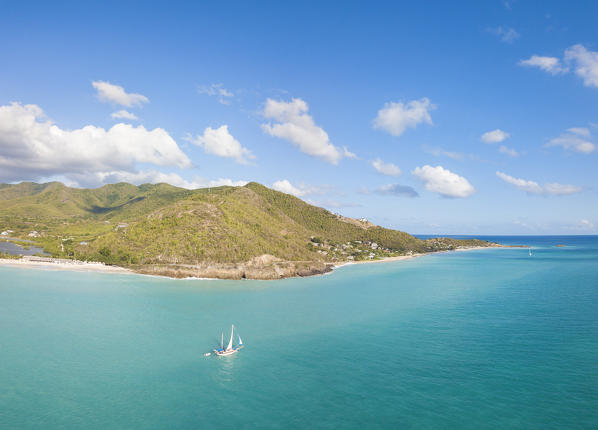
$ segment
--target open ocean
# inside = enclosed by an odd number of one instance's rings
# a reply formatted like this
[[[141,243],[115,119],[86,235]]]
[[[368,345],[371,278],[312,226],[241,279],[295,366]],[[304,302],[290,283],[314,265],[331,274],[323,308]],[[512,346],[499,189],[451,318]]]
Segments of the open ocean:
[[[527,249],[492,249],[436,254],[407,261],[346,266],[324,276],[276,281],[229,281],[175,280],[137,276],[0,267],[0,429],[293,429],[384,428],[417,429],[598,429],[598,236],[512,237],[483,237],[506,244],[533,245],[531,258]],[[222,358],[202,356],[220,343],[220,332],[227,333],[234,322],[247,346],[236,355]]]

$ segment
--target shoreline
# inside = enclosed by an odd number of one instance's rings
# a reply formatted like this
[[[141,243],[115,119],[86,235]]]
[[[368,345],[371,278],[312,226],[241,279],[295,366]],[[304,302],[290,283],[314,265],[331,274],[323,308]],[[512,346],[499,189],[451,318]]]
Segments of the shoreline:
[[[122,274],[132,274],[144,276],[161,277],[169,279],[192,280],[221,280],[228,278],[208,277],[183,277],[179,278],[165,275],[145,273],[117,266],[111,266],[96,262],[88,262],[76,260],[60,259],[49,258],[45,259],[34,257],[24,256],[19,259],[10,259],[0,258],[0,267],[4,266],[8,267],[71,271],[78,272],[88,272]],[[322,273],[316,273],[306,277],[329,274],[336,269],[349,265],[368,264],[387,263],[408,260],[432,254],[483,249],[509,248],[511,247],[502,245],[489,247],[481,246],[467,247],[450,250],[437,251],[426,253],[416,253],[408,255],[389,257],[376,260],[350,261],[332,265],[332,270]],[[296,275],[278,278],[281,279],[296,277],[305,277]],[[262,280],[273,280],[272,278]]]
[[[21,259],[12,259],[0,258],[0,266],[5,266],[19,268],[28,268],[54,270],[61,270],[79,272],[116,273],[121,274],[136,274],[132,270],[116,266],[109,266],[102,263],[63,259],[49,259],[41,260],[31,259],[24,255]]]
[[[424,253],[415,253],[410,255],[406,255],[382,258],[383,259],[373,260],[349,261],[334,266],[334,269],[349,265],[366,264],[384,263],[408,260],[435,254],[441,253],[460,252],[486,249],[507,248],[520,247],[518,246],[508,246],[502,245],[496,246],[478,246],[466,247],[449,250],[445,250],[435,251]]]

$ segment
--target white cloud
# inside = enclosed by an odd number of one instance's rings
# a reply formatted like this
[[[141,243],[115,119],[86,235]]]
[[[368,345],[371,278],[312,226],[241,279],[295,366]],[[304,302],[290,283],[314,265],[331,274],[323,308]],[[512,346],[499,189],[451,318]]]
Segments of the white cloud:
[[[537,67],[544,71],[553,75],[566,73],[570,70],[561,64],[559,58],[533,55],[529,59],[525,60],[521,60],[518,64],[525,67]]]
[[[343,156],[348,158],[355,159],[359,159],[359,157],[354,153],[349,151],[346,146],[344,146],[342,147],[343,151]]]
[[[598,87],[598,52],[594,51],[588,51],[581,43],[576,45],[572,46],[565,51],[565,61],[575,63],[574,70],[576,75],[582,78],[585,86]]]
[[[545,146],[549,147],[556,146],[560,146],[566,150],[571,150],[575,152],[588,154],[593,152],[595,149],[595,144],[588,140],[591,136],[589,129],[581,127],[568,128],[568,133],[564,133],[557,137],[550,140]]]
[[[232,158],[242,164],[247,164],[249,159],[254,159],[255,157],[249,149],[242,147],[238,140],[237,140],[229,133],[227,125],[223,125],[215,130],[208,126],[204,131],[204,134],[192,139],[191,142],[203,148],[205,152],[222,157]]]
[[[109,102],[129,107],[142,105],[144,103],[148,103],[149,99],[144,95],[132,93],[127,93],[122,86],[112,84],[105,81],[93,81],[92,84],[97,91],[98,98],[102,101]]]
[[[591,230],[595,230],[595,228],[594,224],[587,219],[581,219],[579,223],[579,227],[582,229]]]
[[[267,99],[265,108],[263,114],[267,119],[273,119],[279,122],[274,124],[268,123],[261,126],[263,131],[273,136],[287,140],[299,147],[301,151],[307,154],[336,165],[343,155],[340,150],[329,141],[328,134],[320,127],[315,124],[313,118],[307,113],[309,109],[307,103],[301,99],[294,98],[289,102],[279,101]]]
[[[572,133],[580,135],[580,136],[589,137],[591,136],[590,130],[588,128],[584,127],[573,127],[566,130]]]
[[[113,172],[126,172],[133,173],[137,171],[137,162],[160,166],[191,167],[191,162],[167,132],[159,127],[149,131],[142,126],[119,123],[107,130],[103,128],[90,125],[74,130],[64,130],[45,118],[42,109],[35,105],[23,105],[15,102],[9,105],[0,106],[0,181],[13,181],[38,179],[55,175],[60,175],[70,178]]]
[[[217,96],[220,104],[229,105],[231,102],[230,98],[234,97],[234,93],[224,88],[222,83],[218,83],[207,86],[199,86],[197,90],[199,94],[205,94],[211,96]]]
[[[232,186],[237,187],[246,185],[249,181],[241,180],[233,180],[229,178],[219,178],[215,180],[207,180],[200,178],[196,178],[193,184],[197,184],[197,188],[215,187],[224,186]]]
[[[209,180],[199,177],[194,178],[194,180],[190,181],[184,179],[179,175],[175,173],[166,173],[153,170],[147,170],[136,172],[125,172],[121,171],[109,172],[101,172],[77,181],[78,184],[87,184],[90,186],[95,186],[99,184],[126,182],[137,185],[145,183],[167,183],[171,185],[188,189],[193,189],[224,186],[233,186],[237,187],[246,185],[249,181],[240,180],[236,181],[229,178],[221,178],[214,180]]]
[[[467,179],[439,166],[434,167],[427,165],[421,167],[417,167],[412,173],[425,183],[425,188],[429,191],[437,193],[445,197],[460,198],[468,197],[475,192],[475,188],[471,185]]]
[[[486,143],[490,144],[503,142],[505,140],[510,137],[510,134],[499,129],[498,129],[484,133],[481,137],[481,140]]]
[[[379,173],[388,176],[400,176],[401,172],[400,168],[392,163],[384,163],[380,158],[376,158],[378,159],[372,161],[371,164]]]
[[[526,66],[537,67],[553,75],[568,73],[571,67],[577,76],[582,78],[585,86],[592,87],[598,87],[598,51],[590,51],[580,44],[576,44],[565,50],[564,57],[564,66],[558,57],[546,57],[534,55],[528,59],[519,61],[519,65]]]
[[[138,120],[138,117],[134,114],[125,110],[120,110],[112,113],[111,116],[114,119],[121,119]]]
[[[508,43],[512,43],[519,38],[520,34],[513,28],[509,27],[504,27],[500,26],[498,27],[489,29],[489,31],[499,37],[501,41]]]
[[[528,193],[535,194],[543,194],[543,188],[536,182],[512,177],[502,172],[498,171],[497,170],[496,175],[504,181],[511,184],[524,191]]]
[[[529,194],[545,195],[547,196],[551,195],[554,196],[569,195],[574,194],[582,191],[583,188],[573,185],[554,183],[549,183],[542,186],[534,181],[516,178],[497,170],[496,175],[502,180]]]
[[[394,136],[401,136],[407,128],[414,128],[421,123],[432,124],[432,120],[429,112],[437,107],[432,104],[428,98],[423,98],[419,100],[413,100],[407,103],[399,102],[390,102],[385,104],[378,112],[377,116],[374,120],[374,128],[384,130]]]
[[[315,186],[299,183],[301,184],[293,185],[288,179],[282,179],[284,180],[279,180],[273,183],[272,188],[278,191],[285,193],[294,195],[298,197],[309,195],[318,194],[323,194],[329,191],[330,187],[326,185],[322,186]]]
[[[512,148],[510,148],[504,145],[501,145],[499,148],[499,152],[507,155],[511,157],[517,157],[521,154]]]
[[[305,191],[293,185],[286,179],[280,180],[273,183],[272,188],[275,190],[288,194],[294,195],[300,197],[306,194]]]
[[[544,185],[544,193],[550,195],[569,195],[577,193],[582,191],[582,188],[577,186],[568,184],[552,183],[548,183]]]

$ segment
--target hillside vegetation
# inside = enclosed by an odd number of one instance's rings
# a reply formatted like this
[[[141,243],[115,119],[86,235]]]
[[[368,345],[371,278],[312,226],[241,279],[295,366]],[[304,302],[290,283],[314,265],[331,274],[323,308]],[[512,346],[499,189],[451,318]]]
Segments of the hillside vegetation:
[[[125,182],[94,189],[71,188],[57,182],[42,184],[25,182],[17,185],[0,184],[0,227],[2,231],[12,230],[9,236],[30,240],[55,257],[100,261],[144,271],[152,270],[176,276],[193,273],[193,267],[213,265],[228,265],[229,269],[241,263],[253,267],[277,265],[276,271],[267,277],[293,275],[314,267],[318,271],[329,263],[452,249],[464,246],[485,246],[489,243],[476,240],[461,241],[445,238],[422,241],[406,233],[338,216],[324,209],[310,205],[293,196],[275,191],[256,183],[250,183],[243,187],[224,187],[188,190],[164,184],[134,186]],[[236,272],[233,277],[242,277],[246,273]]]

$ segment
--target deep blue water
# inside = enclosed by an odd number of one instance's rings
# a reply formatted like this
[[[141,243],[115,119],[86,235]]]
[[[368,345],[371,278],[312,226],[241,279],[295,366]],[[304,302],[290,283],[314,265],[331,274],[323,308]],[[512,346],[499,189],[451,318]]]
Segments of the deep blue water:
[[[503,243],[533,245],[533,256],[529,258],[527,249],[493,249],[437,254],[401,262],[346,266],[326,276],[278,281],[225,281],[175,280],[137,276],[0,268],[0,427],[4,429],[142,429],[253,428],[582,429],[598,428],[598,237],[488,237]],[[228,329],[235,322],[247,347],[228,359],[201,355],[219,343],[220,333]]]

